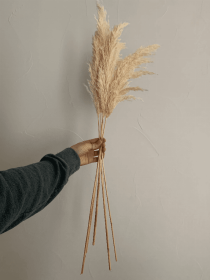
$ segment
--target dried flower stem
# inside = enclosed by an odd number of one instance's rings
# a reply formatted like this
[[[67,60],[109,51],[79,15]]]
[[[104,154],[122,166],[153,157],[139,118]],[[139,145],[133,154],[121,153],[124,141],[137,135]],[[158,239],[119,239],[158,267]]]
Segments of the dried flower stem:
[[[107,187],[106,182],[105,170],[104,165],[104,159],[102,151],[102,147],[99,150],[99,158],[97,164],[97,169],[96,173],[95,180],[92,197],[90,209],[88,225],[86,239],[82,267],[81,274],[83,273],[85,260],[88,248],[89,237],[90,233],[94,203],[96,190],[97,182],[97,177],[98,179],[97,197],[96,200],[95,219],[93,237],[93,245],[95,244],[96,228],[97,223],[98,205],[99,194],[100,184],[100,180],[101,178],[102,186],[103,205],[104,211],[105,226],[106,234],[107,250],[108,256],[109,270],[111,270],[111,263],[110,258],[109,243],[108,232],[107,221],[106,210],[105,201],[104,182],[105,184],[106,194],[109,213],[112,235],[116,261],[117,261],[117,257],[115,244],[113,228],[111,216],[110,206],[109,204]],[[102,115],[98,115],[98,126],[99,138],[103,138],[106,124],[106,118],[101,120]]]
[[[102,157],[102,165],[100,165],[101,167],[101,175],[104,176],[104,177],[106,192],[107,201],[109,213],[111,227],[112,233],[113,243],[115,255],[115,259],[117,262],[117,256],[115,243],[113,227],[111,215],[111,212],[109,203],[107,187],[106,180],[104,164],[104,160]],[[95,243],[96,228],[97,222],[98,204],[98,201],[96,202],[95,219],[94,229],[93,238],[93,246]],[[103,135],[104,135],[104,132],[106,124],[106,118],[105,119],[104,129],[103,126],[103,121],[102,124],[98,127],[102,129],[103,129]],[[97,192],[97,201],[98,199],[98,194]],[[98,126],[99,124],[99,118],[98,120]],[[99,131],[99,136],[101,135]],[[98,187],[98,191],[99,193],[99,189]]]
[[[109,213],[111,227],[112,233],[113,243],[115,255],[115,259],[117,262],[117,257],[115,243],[114,234],[112,221],[110,208],[108,196],[107,186],[106,181],[105,170],[104,166],[104,162],[102,160],[103,169],[103,173],[105,181],[105,185],[106,191],[107,201]]]
[[[99,196],[100,182],[101,166],[101,165],[99,161],[100,167],[99,178],[98,182],[97,195],[96,201],[95,216],[94,226],[93,239],[92,245],[96,244],[95,243],[96,230],[97,222],[98,206]],[[98,128],[99,138],[101,138],[102,125],[101,122],[100,116],[99,114],[98,123]],[[100,161],[100,157],[99,157],[98,160]],[[100,153],[99,151],[99,156],[100,156]]]
[[[83,262],[82,267],[81,274],[83,274],[85,260],[88,247],[88,243],[89,239],[90,231],[92,219],[93,208],[95,197],[96,188],[97,182],[97,177],[99,170],[99,166],[97,163],[97,167],[95,180],[92,196],[91,204],[90,209],[88,225],[86,239],[85,245],[83,258]]]
[[[106,212],[105,199],[104,186],[104,182],[102,178],[102,190],[103,198],[104,214],[105,223],[106,235],[107,246],[108,258],[109,266],[109,270],[111,270],[111,263],[110,258],[109,245],[108,232],[107,221]],[[103,176],[102,177],[103,179]]]
[[[95,216],[94,229],[93,236],[93,240],[92,245],[96,245],[95,244],[96,228],[97,224],[98,205],[99,195],[100,183],[98,184],[97,195],[96,201]],[[102,122],[99,114],[98,122],[98,126],[99,138],[103,138],[102,133],[103,130],[103,134],[104,136],[105,125],[103,129],[103,119]],[[99,174],[102,175],[102,169],[100,153],[99,151],[100,168],[99,170],[100,170]],[[106,122],[105,120],[105,124],[106,126]],[[103,162],[103,158],[102,156],[102,160]]]
[[[104,184],[104,179],[103,174],[102,163],[104,159],[104,157],[102,155],[102,149],[100,149],[99,156],[99,163],[102,180],[102,186],[103,204],[104,212],[105,226],[106,234],[107,248],[108,256],[109,270],[111,270],[111,263],[110,259],[109,244],[108,232],[107,221],[106,210],[105,201]],[[104,120],[100,121],[100,125],[101,129],[99,137],[100,136],[102,139],[103,137],[106,124],[106,117],[105,119],[105,123],[104,125]],[[96,214],[95,219],[95,224],[93,240],[95,241],[96,226],[97,222],[97,214]],[[97,206],[98,208],[98,203],[96,203],[96,213],[97,213],[98,211]]]

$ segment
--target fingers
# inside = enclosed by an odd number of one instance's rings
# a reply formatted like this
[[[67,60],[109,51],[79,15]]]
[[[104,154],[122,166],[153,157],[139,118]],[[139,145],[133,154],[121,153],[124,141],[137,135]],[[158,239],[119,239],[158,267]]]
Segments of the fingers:
[[[94,151],[94,152],[93,156],[96,157],[94,156],[99,156],[99,151]],[[101,151],[103,152],[101,153],[105,154],[106,149],[105,149]]]
[[[99,156],[99,151],[94,151],[94,157],[97,156]]]
[[[98,162],[99,158],[99,151],[97,151],[91,150],[91,151],[84,155],[80,156],[80,160],[81,164],[80,164],[81,166],[96,162]],[[105,157],[105,153],[102,153],[102,157],[104,158]]]
[[[105,138],[99,139],[101,138],[96,138],[92,139],[84,141],[85,142],[92,144],[92,148],[93,150],[97,149],[101,146],[102,142],[103,144],[107,141],[106,140]]]
[[[106,144],[104,142],[101,146],[102,148],[102,152],[105,152],[106,150]],[[95,150],[101,149],[100,148],[100,147],[96,149]]]
[[[102,146],[102,153],[105,153],[106,151],[106,147],[104,146]],[[100,148],[96,150],[93,152],[97,151],[95,152],[99,152],[99,151]]]
[[[92,152],[90,156],[92,159],[93,159],[98,161],[99,155],[99,151],[94,151],[93,155]],[[104,153],[103,151],[102,156],[105,157],[105,152]],[[94,160],[94,162],[95,162],[95,161]]]
[[[98,138],[94,138],[89,140],[83,141],[86,142],[95,143],[100,139]],[[106,140],[107,139],[103,138],[103,142],[106,142]]]
[[[92,160],[88,163],[97,162],[98,162],[99,158],[100,157],[94,157],[90,159]],[[105,154],[103,154],[104,156],[105,158]]]
[[[98,162],[98,157],[94,157],[90,159],[88,163],[88,164],[96,162]]]
[[[92,149],[94,149],[94,150],[98,148],[106,142],[106,139],[102,138],[104,139],[99,139],[98,137],[98,140],[96,142],[92,143]]]
[[[102,150],[104,154],[106,150],[105,143],[102,145]]]

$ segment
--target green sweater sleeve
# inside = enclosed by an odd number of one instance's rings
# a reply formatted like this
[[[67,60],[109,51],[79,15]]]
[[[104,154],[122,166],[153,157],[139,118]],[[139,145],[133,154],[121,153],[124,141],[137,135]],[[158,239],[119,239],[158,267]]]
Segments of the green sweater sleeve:
[[[56,154],[48,154],[41,158],[40,162],[21,167],[13,168],[4,171],[0,171],[0,234],[1,234],[13,228],[25,220],[39,212],[47,206],[61,191],[68,181],[69,177],[75,172],[80,169],[80,157],[73,148],[67,148]]]

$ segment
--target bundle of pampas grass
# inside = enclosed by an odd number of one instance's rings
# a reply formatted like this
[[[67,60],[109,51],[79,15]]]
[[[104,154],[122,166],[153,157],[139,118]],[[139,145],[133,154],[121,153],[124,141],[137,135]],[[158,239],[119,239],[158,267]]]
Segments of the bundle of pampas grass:
[[[89,65],[89,69],[91,81],[88,80],[89,88],[85,85],[93,100],[98,118],[98,130],[99,138],[103,138],[106,124],[106,120],[110,115],[118,103],[125,100],[138,99],[143,99],[130,95],[126,95],[130,90],[137,91],[142,91],[146,90],[139,87],[129,87],[129,79],[136,78],[148,74],[156,74],[145,70],[134,71],[139,65],[154,62],[145,57],[152,54],[160,46],[156,44],[145,47],[141,47],[134,53],[129,55],[123,59],[120,56],[120,51],[125,48],[125,43],[121,43],[119,39],[120,36],[124,27],[130,23],[124,23],[114,26],[113,30],[110,30],[109,22],[106,21],[106,12],[103,6],[101,6],[97,0],[98,16],[97,25],[97,29],[92,39],[93,52],[92,57],[92,61]],[[87,252],[91,226],[96,190],[97,186],[97,191],[94,226],[93,239],[93,246],[95,243],[96,228],[97,222],[98,206],[100,183],[100,179],[102,183],[102,190],[105,225],[108,258],[109,270],[111,270],[110,254],[109,249],[109,243],[105,199],[104,182],[105,186],[112,236],[116,262],[117,258],[115,243],[113,228],[109,203],[104,164],[104,156],[102,153],[102,149],[100,148],[92,197],[90,209],[88,225],[82,265],[81,274],[83,273],[85,260]]]

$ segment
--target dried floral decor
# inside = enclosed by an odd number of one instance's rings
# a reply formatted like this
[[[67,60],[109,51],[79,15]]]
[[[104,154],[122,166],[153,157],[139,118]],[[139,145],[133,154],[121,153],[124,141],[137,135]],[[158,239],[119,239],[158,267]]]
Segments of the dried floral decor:
[[[146,90],[139,87],[129,87],[129,79],[136,78],[148,74],[156,74],[145,70],[134,71],[139,65],[154,62],[145,57],[152,54],[160,46],[156,44],[145,47],[141,47],[134,53],[129,55],[123,59],[120,56],[120,51],[125,48],[125,43],[120,42],[119,38],[124,27],[130,23],[124,23],[114,26],[113,30],[110,30],[109,22],[106,21],[106,12],[103,6],[100,6],[97,0],[98,16],[97,25],[97,29],[92,39],[93,52],[92,57],[92,61],[89,65],[89,69],[91,80],[88,80],[89,88],[85,85],[88,92],[89,92],[94,103],[98,118],[98,130],[99,138],[103,138],[106,124],[106,120],[110,115],[118,103],[125,100],[138,99],[143,99],[130,95],[125,95],[131,90],[135,91],[139,90],[142,91]],[[81,274],[83,274],[85,260],[87,252],[94,206],[95,196],[96,196],[95,218],[93,236],[93,246],[95,242],[97,219],[100,184],[100,180],[102,184],[102,190],[104,214],[109,270],[111,270],[107,222],[107,218],[105,202],[105,191],[106,195],[111,228],[115,257],[116,262],[117,260],[117,255],[116,251],[113,227],[111,216],[107,187],[104,164],[104,157],[100,148],[92,196],[86,237]],[[96,194],[96,188],[97,190],[97,197]]]

